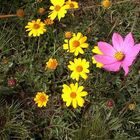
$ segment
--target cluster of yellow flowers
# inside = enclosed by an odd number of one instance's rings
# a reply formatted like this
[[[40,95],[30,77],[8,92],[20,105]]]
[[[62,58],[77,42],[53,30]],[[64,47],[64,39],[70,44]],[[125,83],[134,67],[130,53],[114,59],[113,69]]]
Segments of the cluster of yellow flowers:
[[[70,53],[74,54],[75,57],[77,57],[79,58],[74,58],[74,60],[73,61],[69,61],[68,69],[71,71],[70,77],[74,80],[76,80],[76,83],[70,83],[70,85],[67,85],[65,84],[64,83],[62,93],[63,91],[62,98],[65,103],[66,101],[66,106],[70,106],[72,103],[73,108],[77,108],[77,106],[78,106],[82,107],[84,104],[84,100],[82,97],[86,96],[88,94],[86,91],[82,91],[84,90],[84,87],[83,86],[79,86],[78,82],[82,77],[85,81],[87,79],[89,71],[89,62],[85,59],[80,58],[77,56],[80,54],[84,54],[84,49],[88,48],[90,44],[86,43],[87,39],[88,38],[81,33],[79,31],[76,35],[76,33],[68,32],[65,33],[65,38],[63,46],[63,49]]]
[[[64,17],[67,12],[68,9],[75,9],[79,7],[78,4],[78,2],[70,0],[69,0],[65,2],[65,0],[51,0],[52,6],[50,6],[51,13],[50,11],[48,18],[44,20],[44,22],[41,21],[41,19],[33,20],[30,22],[28,22],[27,26],[24,27],[28,29],[25,31],[29,31],[28,36],[35,36],[33,37],[40,36],[42,34],[43,34],[47,31],[45,26],[47,25],[51,25],[55,22],[53,21],[57,16],[59,20]],[[43,8],[39,8],[38,12],[41,14],[45,12],[45,9]]]
[[[67,12],[67,10],[75,9],[79,8],[78,2],[77,2],[73,0],[67,0],[69,1],[61,0],[50,0],[52,5],[49,9],[51,10],[51,11],[48,16],[48,18],[44,20],[44,22],[41,21],[41,19],[37,19],[37,21],[33,20],[30,22],[28,22],[27,26],[24,27],[28,29],[25,31],[29,31],[28,36],[35,36],[33,37],[40,36],[42,33],[43,35],[46,31],[46,27],[44,26],[48,25],[52,25],[54,23],[54,19],[58,17],[59,22],[61,18],[65,17],[65,15]],[[111,4],[112,3],[108,0],[103,0],[102,3],[101,3],[104,8],[109,8]],[[45,9],[43,8],[39,8],[38,13],[42,14],[43,13],[45,12]],[[20,12],[21,14],[21,11],[17,12],[19,13]],[[79,45],[77,44],[75,43],[75,45]],[[67,39],[66,42],[67,44]],[[82,51],[81,52],[82,54]]]
[[[74,80],[76,80],[76,83],[70,83],[70,85],[63,84],[62,94],[62,98],[65,103],[66,101],[66,105],[67,107],[71,105],[74,107],[72,108],[77,108],[78,106],[82,107],[83,106],[85,101],[84,100],[82,97],[86,96],[88,93],[85,91],[83,86],[79,86],[78,82],[80,79],[81,78],[85,80],[88,78],[89,68],[89,62],[85,59],[79,58],[74,58],[74,60],[73,61],[69,61],[68,69],[71,71],[70,77]],[[88,40],[86,39],[88,38],[81,33],[80,32],[76,34],[71,32],[67,32],[66,31],[65,36],[66,39],[64,40],[63,49],[70,53],[73,53],[75,57],[76,57],[80,54],[84,54],[84,49],[87,48],[88,48],[89,44],[85,42]],[[43,92],[37,92],[37,94],[34,100],[38,105],[38,107],[46,106],[46,105],[48,101],[48,95],[47,95]],[[58,64],[57,60],[55,59],[50,58],[48,62],[46,62],[46,65],[45,69],[55,70],[57,68]],[[97,67],[101,68],[103,65],[95,60],[93,56],[92,58],[93,60],[93,64],[96,64],[96,68]],[[92,52],[97,54],[101,54],[100,50],[99,49],[96,45],[92,51]]]
[[[74,83],[70,83],[69,85],[63,84],[62,94],[61,96],[64,102],[66,102],[66,106],[68,107],[72,104],[73,108],[77,108],[78,106],[83,107],[85,101],[84,101],[83,97],[84,97],[88,94],[85,90],[84,92],[84,87],[79,85],[78,81],[82,79],[86,80],[88,78],[89,68],[89,62],[85,59],[78,57],[79,53],[80,55],[84,54],[84,50],[88,48],[89,46],[90,45],[86,42],[88,38],[81,33],[79,31],[76,35],[76,33],[69,32],[65,32],[65,38],[63,46],[63,49],[70,53],[74,55],[75,57],[73,61],[69,61],[68,68],[71,72],[70,76],[72,80],[76,80],[76,82]],[[40,36],[40,35],[45,33],[47,31],[46,30],[45,26],[53,24],[56,17],[58,17],[59,20],[64,17],[67,12],[68,9],[78,8],[79,7],[77,2],[75,1],[69,0],[65,2],[65,0],[51,0],[52,6],[50,6],[51,13],[50,11],[48,18],[42,22],[41,19],[33,20],[32,22],[28,22],[28,26],[24,27],[28,29],[25,31],[29,31],[29,36]],[[44,92],[37,92],[37,93],[34,99],[35,103],[40,107],[46,106],[49,96]],[[55,59],[50,58],[48,62],[46,62],[46,66],[45,69],[55,70],[57,68],[58,64],[57,60]],[[99,63],[92,56],[93,64],[96,64],[96,67],[102,68],[103,64]],[[102,54],[98,47],[99,46],[95,46],[92,51],[93,53],[98,54]],[[105,8],[109,8],[107,7],[110,6],[109,0],[103,0],[102,4]]]

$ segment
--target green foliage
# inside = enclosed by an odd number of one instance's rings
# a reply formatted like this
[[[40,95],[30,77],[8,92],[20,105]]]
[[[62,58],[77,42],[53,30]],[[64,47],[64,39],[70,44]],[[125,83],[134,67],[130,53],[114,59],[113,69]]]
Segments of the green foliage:
[[[1,100],[0,107],[0,113],[1,111],[0,118],[0,140],[15,139],[19,139],[23,140],[29,137],[27,128],[24,124],[24,123],[22,119],[22,110],[20,108],[20,104],[16,102],[12,102],[11,105],[7,105],[3,100],[3,104]]]
[[[91,106],[89,110],[86,113],[86,114],[82,120],[81,127],[76,134],[74,138],[76,140],[82,140],[80,139],[89,140],[97,140],[110,139],[114,137],[119,129],[121,129],[122,125],[122,119],[118,117],[113,114],[114,113],[112,109],[111,110],[104,107],[103,107],[104,105],[103,104],[101,109],[98,105],[93,105],[95,106]]]

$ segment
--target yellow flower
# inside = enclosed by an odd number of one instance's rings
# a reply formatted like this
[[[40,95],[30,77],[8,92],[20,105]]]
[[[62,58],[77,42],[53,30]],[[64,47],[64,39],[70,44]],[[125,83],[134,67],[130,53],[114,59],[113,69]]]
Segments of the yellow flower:
[[[101,3],[104,8],[108,8],[112,5],[111,4],[110,0],[102,0],[102,2]]]
[[[48,62],[46,62],[46,70],[48,68],[52,70],[55,70],[58,65],[58,63],[56,59],[54,59],[50,58]]]
[[[86,96],[88,93],[85,91],[83,91],[84,87],[82,86],[78,86],[78,83],[74,83],[76,84],[70,84],[70,86],[69,86],[65,84],[64,83],[63,88],[62,93],[63,91],[62,98],[65,103],[66,101],[66,106],[69,107],[72,103],[73,108],[77,108],[77,106],[83,107],[85,101],[84,100],[82,97]]]
[[[103,67],[103,64],[96,61],[93,55],[92,60],[93,64],[96,64],[96,67],[101,68]],[[93,53],[97,54],[101,54],[103,53],[99,50],[98,46],[95,46],[93,50],[92,51]]]
[[[80,75],[83,79],[87,79],[88,75],[87,77],[87,73],[89,73],[89,69],[88,71],[89,66],[89,62],[86,61],[86,59],[82,59],[80,58],[76,59],[75,57],[74,62],[70,61],[70,63],[69,61],[70,65],[68,65],[68,67],[72,72],[70,77],[73,79],[77,79],[75,80],[79,81]]]
[[[44,34],[45,31],[46,33],[45,24],[43,22],[42,23],[40,19],[37,19],[37,21],[33,20],[31,21],[33,22],[28,22],[27,26],[24,27],[28,29],[25,31],[29,31],[28,36],[32,36],[33,34],[34,37],[39,36],[42,34]]]
[[[88,48],[89,44],[87,43],[85,43],[87,39],[87,37],[82,35],[82,33],[77,33],[77,36],[76,34],[68,41],[69,40],[65,40],[65,44],[63,44],[63,49],[66,50],[68,51],[66,52],[74,53],[75,56],[78,56],[79,52],[80,54],[84,54],[83,48]]]
[[[68,6],[67,5],[63,5],[65,4],[65,0],[51,0],[51,2],[53,5],[54,6],[50,6],[50,10],[52,10],[52,12],[50,12],[49,17],[52,21],[53,20],[58,16],[59,22],[60,20],[60,19],[64,17],[67,12]]]
[[[46,92],[37,92],[37,93],[34,99],[35,103],[39,105],[37,106],[40,107],[46,106],[47,102],[48,102],[48,98],[49,96],[44,93]]]
[[[47,25],[51,25],[55,22],[49,18],[46,18],[44,21],[45,24]]]
[[[66,0],[66,5],[70,6],[67,8],[69,9],[74,9],[79,8],[78,2],[70,0],[68,0],[67,2]]]

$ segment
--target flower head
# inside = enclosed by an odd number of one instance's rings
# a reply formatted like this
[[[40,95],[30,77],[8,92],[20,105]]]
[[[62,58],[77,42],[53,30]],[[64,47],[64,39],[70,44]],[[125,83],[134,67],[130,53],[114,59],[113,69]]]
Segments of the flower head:
[[[71,53],[74,53],[75,56],[78,56],[79,52],[80,54],[84,54],[83,48],[88,48],[89,44],[87,42],[86,44],[87,38],[87,37],[82,35],[82,33],[77,33],[77,36],[76,34],[68,41],[69,40],[65,40],[65,44],[63,45],[63,49],[66,50]]]
[[[106,105],[107,107],[112,108],[114,105],[114,101],[112,99],[108,99],[110,100],[107,100]]]
[[[42,15],[44,14],[46,10],[44,10],[46,9],[42,7],[38,9],[38,13]]]
[[[19,17],[24,17],[25,15],[25,13],[23,9],[19,9],[16,11],[16,15]]]
[[[86,59],[82,59],[80,58],[76,59],[75,57],[74,62],[70,61],[70,63],[69,61],[70,65],[68,65],[68,68],[72,71],[71,76],[72,79],[77,79],[75,80],[79,81],[80,75],[83,79],[87,79],[88,75],[87,77],[87,73],[89,73],[89,69],[88,71],[89,66],[89,62],[86,61]]]
[[[98,42],[98,46],[102,54],[99,54],[94,56],[95,60],[103,64],[103,68],[109,71],[119,71],[121,67],[124,69],[125,73],[125,75],[127,75],[129,71],[129,68],[133,63],[140,50],[140,44],[138,44],[134,45],[134,40],[132,35],[130,32],[123,40],[123,38],[120,34],[116,33],[114,33],[112,39],[113,46],[105,42]]]
[[[101,68],[103,67],[103,64],[96,61],[93,55],[92,60],[93,64],[96,64],[96,67]],[[93,53],[98,54],[102,54],[102,52],[100,51],[98,46],[95,46],[92,50]]]
[[[135,110],[136,106],[136,103],[131,103],[128,105],[128,109],[131,110]]]
[[[83,107],[85,101],[84,100],[82,97],[86,96],[88,93],[85,91],[83,91],[84,87],[82,86],[78,86],[78,83],[74,83],[76,84],[70,84],[70,86],[69,86],[65,84],[64,83],[63,88],[62,93],[63,91],[62,98],[65,103],[66,101],[66,106],[69,107],[72,103],[73,108],[77,108],[77,106]]]
[[[74,9],[79,8],[78,2],[70,0],[68,0],[67,2],[66,0],[66,5],[68,5],[68,9]]]
[[[39,36],[42,34],[44,34],[45,31],[46,33],[45,24],[43,22],[42,23],[40,19],[37,19],[37,21],[34,20],[30,22],[28,22],[27,26],[24,27],[28,29],[25,31],[29,31],[28,36],[32,36],[33,34],[34,37]]]
[[[51,25],[55,22],[49,18],[46,18],[44,21],[45,24],[47,25]]]
[[[10,80],[9,78],[7,82],[9,87],[15,87],[17,83],[17,80],[13,78],[10,78]]]
[[[72,38],[73,34],[72,32],[68,31],[66,32],[65,33],[65,38],[68,39]]]
[[[58,64],[57,60],[55,59],[50,58],[48,62],[46,62],[46,69],[49,68],[47,69],[55,70],[57,68]]]
[[[50,6],[50,10],[52,10],[52,12],[50,12],[49,17],[51,20],[54,20],[57,16],[59,20],[64,17],[67,12],[68,7],[69,6],[65,5],[65,0],[51,0],[51,2],[53,5],[54,6]]]
[[[40,107],[46,106],[47,102],[48,102],[48,98],[49,96],[44,93],[46,92],[37,92],[37,93],[34,99],[35,103],[39,105],[37,106]]]
[[[111,4],[110,0],[102,0],[102,2],[101,3],[104,8],[108,8],[112,5]]]

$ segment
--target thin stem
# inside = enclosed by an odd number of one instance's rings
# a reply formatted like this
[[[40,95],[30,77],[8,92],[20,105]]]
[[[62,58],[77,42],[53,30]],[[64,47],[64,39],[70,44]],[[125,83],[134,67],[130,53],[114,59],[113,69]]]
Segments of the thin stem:
[[[6,18],[18,16],[15,14],[11,14],[9,15],[0,15],[0,18]]]

